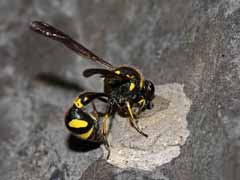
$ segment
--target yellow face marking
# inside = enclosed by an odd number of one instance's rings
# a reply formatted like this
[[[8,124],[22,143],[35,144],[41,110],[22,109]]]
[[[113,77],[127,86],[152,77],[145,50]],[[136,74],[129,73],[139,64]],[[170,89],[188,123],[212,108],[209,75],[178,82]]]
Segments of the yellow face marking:
[[[82,139],[85,140],[89,138],[89,136],[92,134],[93,130],[93,126],[90,130],[85,133],[77,135]]]
[[[131,91],[135,88],[135,84],[134,83],[130,83],[129,91]]]
[[[119,75],[121,73],[120,70],[116,70],[115,73]]]
[[[82,108],[83,106],[83,105],[80,98],[77,98],[74,102],[74,104],[77,106],[75,107]]]
[[[142,100],[138,101],[138,105],[139,104],[143,106],[145,105],[145,99],[140,99]]]
[[[87,121],[79,119],[73,119],[68,123],[69,127],[74,128],[82,128],[87,127],[88,123]]]

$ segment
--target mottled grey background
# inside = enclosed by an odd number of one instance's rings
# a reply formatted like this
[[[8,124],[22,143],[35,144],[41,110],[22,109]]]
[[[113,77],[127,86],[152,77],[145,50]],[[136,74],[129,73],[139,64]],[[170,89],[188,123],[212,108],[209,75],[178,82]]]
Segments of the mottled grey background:
[[[0,179],[6,180],[25,179],[59,180],[68,179],[105,179],[126,180],[141,179],[158,180],[162,179],[181,180],[201,179],[218,180],[235,180],[240,179],[240,32],[240,1],[236,0],[158,0],[135,0],[131,1],[123,0],[96,0],[92,1],[68,0],[0,0],[0,7],[0,128]],[[169,163],[159,167],[152,172],[148,172],[131,169],[120,170],[100,159],[102,151],[98,148],[92,150],[68,148],[68,134],[63,123],[64,113],[69,106],[73,98],[79,93],[80,89],[96,89],[101,83],[95,80],[87,81],[81,77],[81,73],[84,68],[94,65],[83,60],[59,44],[37,35],[29,30],[28,26],[31,21],[36,19],[46,21],[66,31],[100,56],[107,59],[114,64],[126,64],[133,65],[141,69],[147,78],[152,79],[155,84],[161,84],[177,82],[185,85],[185,92],[193,103],[188,118],[190,134],[186,144],[182,147],[180,156]],[[39,74],[53,77],[51,84],[36,80]],[[63,88],[57,78],[67,82]]]

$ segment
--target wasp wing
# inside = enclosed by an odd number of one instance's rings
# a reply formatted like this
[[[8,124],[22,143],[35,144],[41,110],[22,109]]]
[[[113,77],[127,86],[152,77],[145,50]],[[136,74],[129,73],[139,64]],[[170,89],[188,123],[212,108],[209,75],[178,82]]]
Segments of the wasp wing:
[[[49,38],[57,41],[62,43],[67,47],[75,52],[81,56],[89,59],[93,61],[101,64],[108,68],[112,69],[113,67],[111,64],[99,57],[89,50],[79,43],[74,40],[69,36],[60,30],[46,23],[38,21],[33,21],[30,26],[31,30]]]
[[[113,71],[105,69],[95,68],[97,69],[92,68],[90,69],[86,69],[83,73],[84,77],[89,77],[95,75],[99,75],[104,78],[105,78],[106,81],[108,86],[113,88],[118,87],[121,85],[126,83],[130,81],[130,80],[131,79],[126,76],[119,74],[117,74]]]
[[[95,68],[89,68],[91,69],[87,69],[83,71],[83,73],[84,77],[88,77],[87,78],[94,75],[98,75],[96,74],[103,76],[101,77],[108,78],[117,79],[123,81],[129,81],[130,79],[126,76],[119,74],[117,74],[113,71],[107,69]]]

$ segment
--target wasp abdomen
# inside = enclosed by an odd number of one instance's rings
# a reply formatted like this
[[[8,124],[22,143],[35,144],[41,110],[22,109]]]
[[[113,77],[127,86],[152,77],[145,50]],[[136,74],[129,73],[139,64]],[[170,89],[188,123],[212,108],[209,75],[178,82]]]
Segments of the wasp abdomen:
[[[102,134],[101,129],[99,126],[99,120],[91,113],[86,110],[89,103],[95,98],[101,96],[105,95],[101,93],[91,93],[87,92],[89,93],[84,93],[79,96],[74,100],[73,105],[68,111],[65,117],[65,124],[69,131],[75,136],[81,139],[94,142],[100,142],[104,139]]]
[[[71,107],[66,115],[65,120],[65,124],[66,126],[72,134],[85,140],[89,139],[89,138],[94,130],[94,121],[95,121],[91,116],[86,113],[81,109],[77,108],[73,106],[74,107]]]

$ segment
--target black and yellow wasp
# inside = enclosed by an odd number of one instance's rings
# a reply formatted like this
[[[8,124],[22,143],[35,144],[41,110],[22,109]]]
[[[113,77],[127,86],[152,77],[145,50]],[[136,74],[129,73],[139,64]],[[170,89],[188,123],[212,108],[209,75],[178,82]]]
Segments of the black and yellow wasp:
[[[99,57],[64,33],[51,25],[38,21],[33,21],[30,26],[32,30],[51,39],[55,40],[62,43],[67,47],[81,56],[105,66],[105,68],[86,69],[83,74],[86,78],[95,75],[100,75],[104,80],[104,92],[86,92],[79,95],[74,102],[73,105],[67,113],[65,119],[66,126],[72,134],[84,140],[103,143],[110,153],[109,146],[107,139],[107,120],[112,117],[117,113],[123,117],[128,117],[131,126],[137,130],[143,136],[147,137],[147,135],[138,127],[136,119],[144,110],[153,108],[152,100],[155,98],[154,91],[155,91],[153,83],[149,80],[145,80],[141,72],[135,68],[127,66],[119,66],[115,67],[103,59]],[[108,105],[107,111],[100,117],[93,102],[95,99],[99,99]],[[88,113],[85,108],[90,103],[92,103],[95,110],[95,113]],[[102,123],[99,123],[100,119],[102,119]]]

